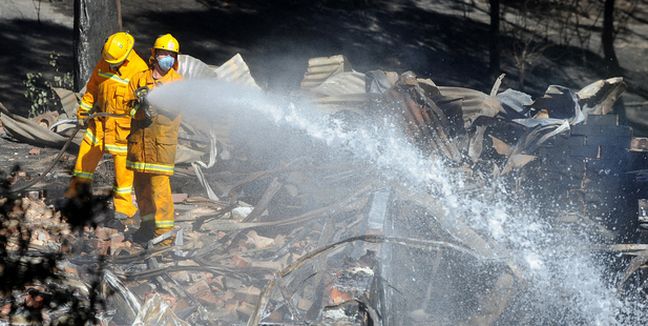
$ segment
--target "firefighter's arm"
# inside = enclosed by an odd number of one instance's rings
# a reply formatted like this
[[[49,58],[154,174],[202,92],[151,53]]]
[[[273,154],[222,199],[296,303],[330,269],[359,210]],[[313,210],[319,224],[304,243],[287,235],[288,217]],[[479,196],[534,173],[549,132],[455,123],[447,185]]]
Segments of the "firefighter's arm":
[[[146,124],[150,123],[155,115],[157,114],[149,104],[147,97],[149,90],[146,86],[140,86],[138,78],[133,78],[129,83],[129,87],[125,99],[127,101],[131,117],[136,120],[142,120]]]
[[[98,85],[98,79],[97,68],[96,66],[86,86],[86,91],[82,97],[79,104],[76,115],[80,125],[84,125],[92,109],[97,95]]]
[[[129,113],[131,117],[135,119],[139,119],[138,110],[140,106],[138,96],[137,98],[136,92],[138,88],[139,78],[137,78],[138,74],[130,80],[127,91],[125,95],[124,99],[129,109]]]

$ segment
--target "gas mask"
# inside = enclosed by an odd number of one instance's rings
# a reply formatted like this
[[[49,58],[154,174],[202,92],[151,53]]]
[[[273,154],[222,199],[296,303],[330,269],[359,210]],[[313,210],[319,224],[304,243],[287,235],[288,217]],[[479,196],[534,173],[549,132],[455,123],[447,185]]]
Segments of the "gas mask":
[[[158,56],[157,61],[159,66],[162,71],[166,73],[173,66],[175,62],[175,58],[172,56],[166,56],[159,58]]]

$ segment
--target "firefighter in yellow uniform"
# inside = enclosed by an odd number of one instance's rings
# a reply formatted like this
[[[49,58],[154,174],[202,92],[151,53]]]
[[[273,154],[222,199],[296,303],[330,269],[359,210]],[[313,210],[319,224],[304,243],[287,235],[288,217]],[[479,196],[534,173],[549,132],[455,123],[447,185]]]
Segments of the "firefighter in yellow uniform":
[[[174,165],[178,134],[181,118],[181,114],[164,111],[148,105],[144,95],[154,87],[182,79],[181,75],[177,72],[179,48],[179,43],[172,35],[166,34],[157,38],[151,51],[151,56],[149,60],[149,70],[136,74],[131,78],[127,99],[131,103],[133,119],[131,133],[128,140],[127,168],[135,171],[134,184],[135,192],[142,222],[139,229],[133,236],[134,241],[144,242],[174,229],[174,209],[170,184],[170,177],[174,172]]]
[[[103,47],[102,54],[102,59],[96,66],[86,86],[86,91],[81,100],[77,113],[77,118],[80,124],[87,127],[78,155],[73,172],[73,177],[64,197],[73,198],[79,194],[80,186],[91,183],[97,165],[104,153],[110,153],[114,158],[115,179],[113,197],[115,216],[119,218],[132,217],[138,211],[132,200],[133,172],[126,169],[127,137],[130,132],[131,124],[130,110],[125,99],[130,78],[136,73],[146,70],[148,66],[133,49],[134,39],[129,33],[119,32],[108,37]],[[98,114],[94,118],[88,119],[90,112]]]

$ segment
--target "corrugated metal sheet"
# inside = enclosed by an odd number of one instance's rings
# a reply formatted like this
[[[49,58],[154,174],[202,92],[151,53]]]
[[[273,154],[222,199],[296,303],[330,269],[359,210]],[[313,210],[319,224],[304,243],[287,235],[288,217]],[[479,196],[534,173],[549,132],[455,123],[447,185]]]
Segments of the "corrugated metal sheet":
[[[7,134],[16,140],[36,146],[44,146],[48,147],[59,148],[66,142],[67,138],[55,133],[33,121],[24,117],[12,113],[0,103],[0,120]]]
[[[377,97],[376,95],[364,93],[355,93],[351,94],[344,94],[320,98],[315,101],[315,103],[325,105],[361,105],[367,102],[372,96]]]
[[[485,116],[494,117],[498,112],[503,111],[500,101],[494,96],[490,96],[480,91],[461,87],[456,87],[440,86],[439,89],[443,97],[450,99],[461,99],[461,106],[466,127],[470,126],[475,119],[480,116]]]
[[[179,67],[178,72],[186,78],[213,78],[223,80],[234,83],[259,88],[251,74],[248,66],[240,54],[237,54],[231,58],[220,66],[215,66],[209,65],[198,59],[188,55],[179,55]]]
[[[230,59],[214,70],[217,74],[219,79],[239,84],[250,86],[256,88],[260,88],[254,79],[251,74],[248,66],[245,62],[240,54],[237,54]]]
[[[366,92],[365,83],[365,74],[353,71],[349,72],[345,72],[339,73],[326,80],[316,87],[312,88],[310,91],[315,94],[321,96],[334,96],[350,94],[360,94]]]
[[[77,94],[70,90],[65,89],[61,88],[53,88],[59,98],[61,102],[63,111],[67,114],[68,117],[75,117],[75,113],[78,106],[79,98]]]
[[[214,70],[214,69],[205,63],[198,59],[188,55],[181,54],[178,58],[179,63],[178,66],[178,71],[183,77],[191,79],[194,78],[218,78],[218,74]]]
[[[401,76],[397,85],[386,92],[385,96],[387,107],[402,116],[401,124],[403,128],[413,141],[426,151],[435,152],[453,161],[458,162],[461,160],[461,154],[456,144],[452,142],[450,131],[453,127],[447,115],[430,97],[432,94],[427,92],[416,79],[409,80]]]
[[[320,85],[329,78],[339,73],[347,71],[351,71],[351,66],[343,55],[336,55],[328,57],[309,58],[307,70],[301,83],[301,89],[311,89]]]

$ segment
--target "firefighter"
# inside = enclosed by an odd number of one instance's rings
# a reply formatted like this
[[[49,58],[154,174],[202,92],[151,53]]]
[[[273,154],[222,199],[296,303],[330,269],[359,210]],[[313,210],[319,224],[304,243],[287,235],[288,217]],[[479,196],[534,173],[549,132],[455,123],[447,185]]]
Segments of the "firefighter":
[[[150,106],[146,100],[146,94],[155,87],[182,79],[181,75],[177,72],[178,65],[179,43],[172,35],[166,34],[156,38],[149,60],[149,69],[136,75],[131,78],[127,95],[127,100],[131,102],[133,121],[132,130],[128,140],[127,168],[134,171],[134,187],[140,213],[141,223],[139,230],[133,236],[133,240],[142,243],[174,229],[174,209],[171,192],[170,177],[174,172],[174,165],[178,134],[181,118],[180,114],[166,111]],[[171,243],[170,239],[162,243],[167,245]]]
[[[78,197],[83,189],[89,189],[97,165],[105,152],[112,155],[114,161],[115,179],[113,191],[113,200],[115,211],[115,217],[119,219],[130,218],[136,214],[137,208],[132,201],[133,172],[126,168],[127,140],[131,127],[130,109],[125,101],[129,80],[134,74],[148,69],[146,62],[133,50],[134,40],[133,36],[125,32],[118,32],[108,37],[102,49],[102,59],[97,64],[86,86],[86,91],[81,100],[77,112],[77,119],[80,125],[87,128],[81,144],[73,172],[73,177],[64,196],[69,199]],[[97,113],[96,117],[88,119],[90,113]]]

